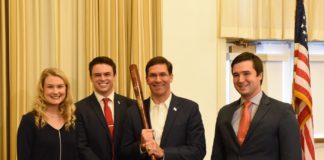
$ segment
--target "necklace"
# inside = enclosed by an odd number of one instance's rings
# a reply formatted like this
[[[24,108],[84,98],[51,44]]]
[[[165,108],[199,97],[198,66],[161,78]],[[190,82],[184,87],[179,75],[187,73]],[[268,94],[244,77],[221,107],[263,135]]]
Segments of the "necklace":
[[[46,112],[45,111],[45,116],[49,117],[47,118],[57,119],[61,119],[62,117],[62,115],[60,114],[53,114]]]

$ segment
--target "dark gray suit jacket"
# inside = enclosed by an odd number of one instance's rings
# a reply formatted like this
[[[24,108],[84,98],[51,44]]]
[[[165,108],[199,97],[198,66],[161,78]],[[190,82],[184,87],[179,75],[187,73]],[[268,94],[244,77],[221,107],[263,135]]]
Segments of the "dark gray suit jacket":
[[[83,99],[76,103],[76,118],[77,143],[79,155],[79,158],[85,160],[111,160],[112,154],[112,143],[110,137],[110,133],[106,123],[104,115],[99,103],[94,94],[91,95]],[[115,159],[119,159],[121,138],[123,132],[122,129],[127,108],[135,104],[135,101],[123,96],[119,95],[115,93],[114,98],[114,143]]]
[[[162,135],[160,147],[164,149],[165,155],[165,160],[202,160],[206,153],[206,146],[205,141],[204,128],[200,112],[199,111],[198,104],[192,101],[172,95],[172,97],[168,111],[167,117]],[[151,159],[145,154],[141,154],[139,146],[140,146],[141,131],[143,127],[139,111],[137,106],[135,106],[130,108],[127,112],[127,118],[125,124],[125,134],[123,134],[122,143],[122,151],[123,159],[127,160],[131,159],[134,160],[138,160]],[[145,109],[147,114],[149,126],[151,126],[150,121],[149,111],[150,103],[150,99],[146,99],[144,102]]]
[[[286,103],[284,103],[269,97],[263,93],[258,109],[252,121],[244,142],[241,147],[239,144],[231,123],[234,112],[237,110],[240,104],[240,99],[230,104],[223,107],[219,112],[217,119],[215,130],[215,134],[212,155],[211,159],[214,160],[301,160],[302,158],[299,129],[297,121],[291,105]]]

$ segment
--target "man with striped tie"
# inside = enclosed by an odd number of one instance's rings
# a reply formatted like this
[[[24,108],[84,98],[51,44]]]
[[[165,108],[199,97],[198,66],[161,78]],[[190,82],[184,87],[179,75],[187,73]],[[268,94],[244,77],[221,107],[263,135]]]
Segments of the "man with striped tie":
[[[136,103],[128,98],[114,92],[114,86],[116,79],[116,66],[112,59],[102,56],[93,59],[89,64],[89,68],[90,78],[94,89],[94,93],[76,103],[76,113],[77,119],[76,121],[77,143],[80,160],[115,160],[119,159],[120,147],[122,132],[123,134],[122,127],[124,121],[126,109]]]

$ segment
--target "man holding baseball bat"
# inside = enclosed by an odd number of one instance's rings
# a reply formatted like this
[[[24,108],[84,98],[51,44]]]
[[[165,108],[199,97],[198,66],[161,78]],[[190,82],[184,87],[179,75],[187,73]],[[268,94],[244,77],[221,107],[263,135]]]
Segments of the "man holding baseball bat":
[[[121,149],[123,159],[127,160],[131,159],[142,160],[151,159],[178,160],[202,160],[206,153],[206,148],[204,128],[198,104],[190,100],[176,96],[171,92],[170,85],[173,79],[172,69],[172,65],[166,58],[159,56],[151,59],[146,66],[146,81],[149,86],[152,95],[144,101],[144,108],[148,125],[150,129],[143,129],[144,127],[140,113],[139,107],[130,107],[127,112]]]

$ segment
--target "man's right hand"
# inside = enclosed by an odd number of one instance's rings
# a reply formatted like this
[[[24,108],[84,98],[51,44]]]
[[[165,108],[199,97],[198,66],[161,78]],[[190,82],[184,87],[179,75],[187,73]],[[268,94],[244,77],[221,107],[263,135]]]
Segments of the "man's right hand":
[[[163,158],[164,156],[164,150],[161,148],[160,147],[154,139],[154,130],[150,129],[143,129],[141,133],[141,151],[146,151],[150,157],[151,156],[153,155],[157,158]]]
[[[141,150],[144,151],[148,150],[149,149],[149,145],[154,142],[154,134],[153,136],[154,132],[153,129],[142,129],[141,136]]]

